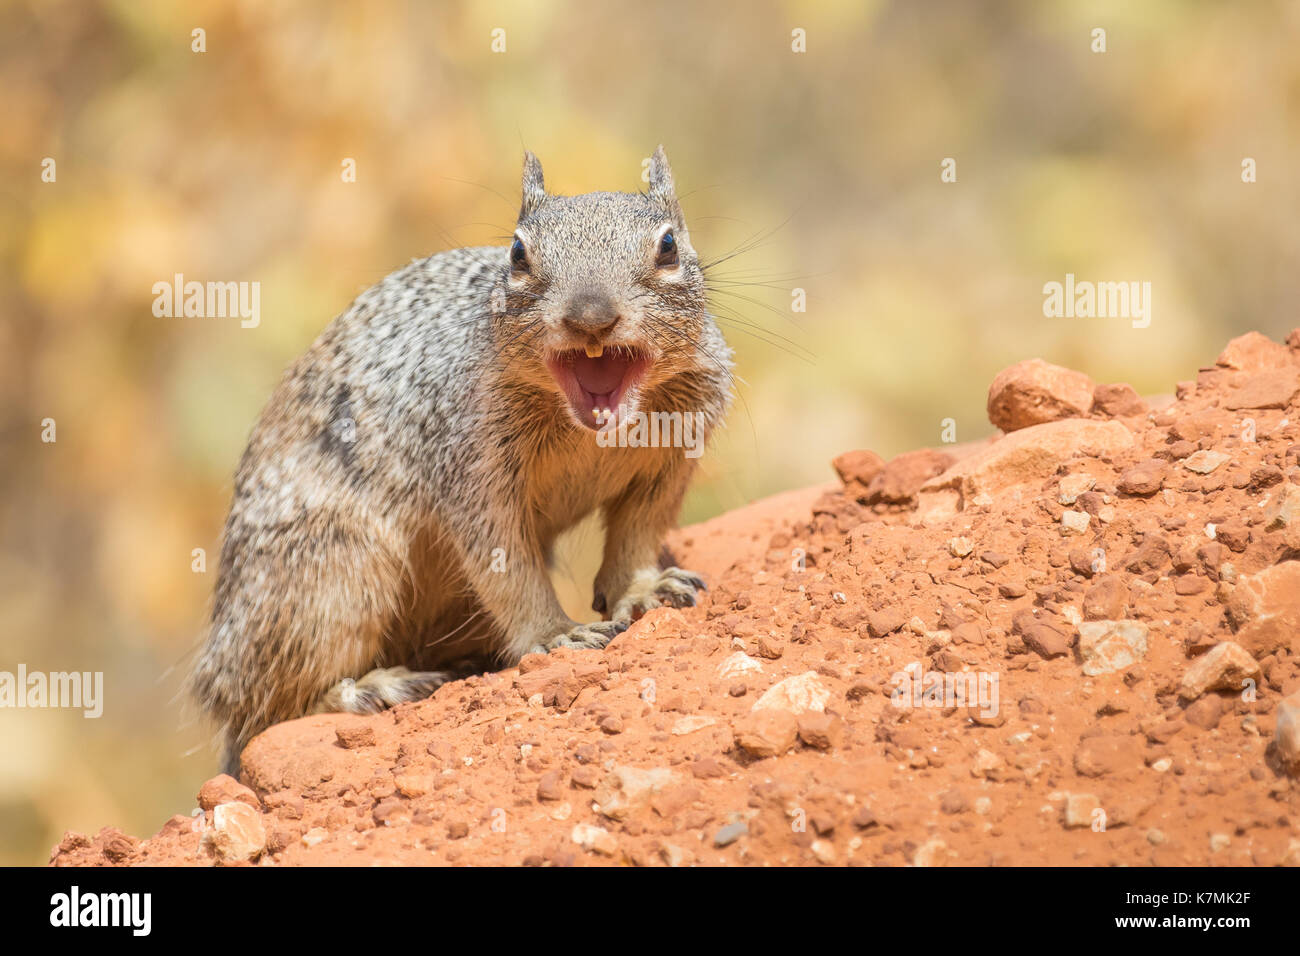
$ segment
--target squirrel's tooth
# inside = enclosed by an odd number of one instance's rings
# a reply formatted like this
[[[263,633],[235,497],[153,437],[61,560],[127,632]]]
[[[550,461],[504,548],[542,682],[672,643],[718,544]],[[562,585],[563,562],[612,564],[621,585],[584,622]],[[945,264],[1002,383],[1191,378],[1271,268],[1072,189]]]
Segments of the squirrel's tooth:
[[[599,358],[603,353],[604,348],[603,345],[597,344],[596,345],[588,344],[586,347],[586,355],[590,358]]]

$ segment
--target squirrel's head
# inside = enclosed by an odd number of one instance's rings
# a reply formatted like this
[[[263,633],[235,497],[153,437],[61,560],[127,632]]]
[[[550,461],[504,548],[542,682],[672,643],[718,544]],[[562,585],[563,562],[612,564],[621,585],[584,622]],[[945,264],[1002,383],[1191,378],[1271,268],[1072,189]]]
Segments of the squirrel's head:
[[[541,165],[531,152],[525,154],[521,211],[494,303],[503,354],[513,371],[563,395],[576,422],[591,429],[607,427],[636,410],[647,390],[683,371],[698,369],[705,360],[706,337],[717,332],[707,312],[704,276],[687,231],[666,156],[661,145],[649,162],[649,191],[638,194],[595,192],[570,197],[546,194]]]

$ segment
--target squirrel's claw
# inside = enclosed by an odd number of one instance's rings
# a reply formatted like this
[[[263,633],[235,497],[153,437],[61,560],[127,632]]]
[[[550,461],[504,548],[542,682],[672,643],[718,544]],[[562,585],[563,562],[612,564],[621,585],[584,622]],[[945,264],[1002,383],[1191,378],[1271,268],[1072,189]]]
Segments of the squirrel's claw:
[[[702,577],[695,573],[676,567],[670,567],[657,573],[657,576],[648,576],[630,589],[619,601],[613,616],[616,621],[630,621],[638,619],[648,610],[665,605],[680,608],[696,605],[698,592],[706,590],[707,586]]]
[[[627,629],[629,622],[611,621],[601,621],[574,625],[569,631],[562,633],[543,643],[536,644],[530,649],[529,653],[546,653],[558,647],[581,649],[602,649],[609,644],[612,639]]]

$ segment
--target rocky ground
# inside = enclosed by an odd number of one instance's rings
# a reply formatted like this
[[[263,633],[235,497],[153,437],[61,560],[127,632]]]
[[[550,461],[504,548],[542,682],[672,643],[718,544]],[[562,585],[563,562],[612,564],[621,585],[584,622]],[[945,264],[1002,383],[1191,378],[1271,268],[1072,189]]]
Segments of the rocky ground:
[[[194,814],[176,816],[145,841],[108,827],[93,838],[70,832],[52,853],[53,864],[365,864],[1300,865],[1300,351],[1300,329],[1284,345],[1246,334],[1166,401],[1145,402],[1126,385],[1094,385],[1085,375],[1032,360],[1003,371],[990,388],[989,418],[1006,433],[977,446],[910,452],[887,463],[865,450],[835,460],[841,483],[775,497],[675,534],[671,544],[680,564],[704,573],[712,587],[697,608],[653,610],[603,651],[527,656],[518,668],[448,684],[428,700],[369,718],[323,714],[276,726],[256,739],[244,754],[242,783],[222,776],[203,784]]]

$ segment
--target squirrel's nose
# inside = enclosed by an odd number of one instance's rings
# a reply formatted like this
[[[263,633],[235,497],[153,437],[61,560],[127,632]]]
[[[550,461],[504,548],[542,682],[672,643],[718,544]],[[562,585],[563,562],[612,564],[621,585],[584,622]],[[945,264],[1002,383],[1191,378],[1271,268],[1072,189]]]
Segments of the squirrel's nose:
[[[599,337],[605,335],[613,329],[620,319],[619,315],[612,300],[607,296],[594,293],[581,293],[570,300],[562,320],[566,329],[580,335]]]

